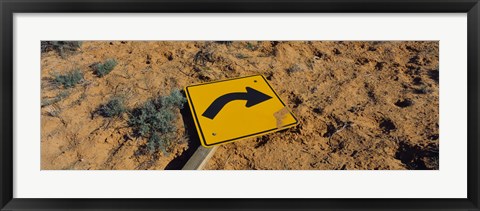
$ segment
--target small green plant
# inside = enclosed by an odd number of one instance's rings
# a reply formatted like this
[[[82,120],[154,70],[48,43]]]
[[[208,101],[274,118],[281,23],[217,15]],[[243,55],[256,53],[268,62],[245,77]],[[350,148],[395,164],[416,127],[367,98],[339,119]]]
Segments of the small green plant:
[[[114,59],[108,59],[103,63],[98,63],[94,65],[93,66],[94,73],[99,77],[102,77],[110,73],[114,68],[117,64],[117,61]]]
[[[53,83],[57,85],[58,86],[62,86],[65,88],[70,88],[75,86],[83,81],[84,77],[83,73],[78,69],[74,69],[69,72],[65,74],[61,74],[55,73],[53,75]]]
[[[287,69],[287,73],[290,74],[297,72],[303,71],[303,69],[297,64],[295,64],[293,65],[288,68]]]
[[[41,100],[41,107],[42,107],[54,104],[62,100],[70,95],[70,92],[66,91],[61,91],[59,94],[52,98],[44,99]]]
[[[42,41],[41,44],[41,52],[45,52],[53,50],[57,51],[62,58],[66,58],[66,53],[68,53],[76,51],[81,48],[82,42],[80,41]]]
[[[157,105],[161,105],[162,107],[171,109],[172,108],[178,108],[182,109],[185,102],[186,102],[186,98],[183,96],[179,90],[176,89],[172,91],[169,96],[163,96],[156,99],[156,103]]]
[[[257,47],[252,44],[253,43],[247,42],[246,44],[246,48],[250,50],[250,51],[254,51],[257,50]]]
[[[214,57],[213,52],[206,50],[199,50],[195,55],[193,61],[196,66],[199,62],[202,66],[204,66],[208,63],[206,62],[212,63],[216,62]]]
[[[239,53],[234,56],[239,59],[245,59],[250,57],[243,54]]]
[[[233,44],[233,41],[215,41],[215,43],[223,44],[227,46],[229,46]]]
[[[104,117],[113,117],[118,116],[125,112],[126,110],[125,106],[124,105],[124,99],[120,97],[112,97],[107,103],[100,106],[97,110],[98,114]]]
[[[150,151],[159,149],[166,154],[168,149],[172,144],[172,140],[174,140],[174,132],[176,129],[174,120],[176,120],[175,109],[181,109],[186,101],[185,97],[181,94],[179,90],[173,90],[169,96],[162,96],[148,101],[139,107],[130,112],[128,123],[130,127],[132,127],[135,135],[141,137],[147,138],[147,145]]]

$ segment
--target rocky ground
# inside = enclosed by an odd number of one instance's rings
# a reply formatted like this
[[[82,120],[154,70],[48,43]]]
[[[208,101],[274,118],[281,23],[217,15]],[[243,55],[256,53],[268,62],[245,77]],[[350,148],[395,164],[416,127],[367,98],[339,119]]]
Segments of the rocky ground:
[[[42,110],[41,169],[180,169],[199,144],[188,109],[179,107],[172,110],[174,117],[171,123],[175,128],[168,137],[169,145],[163,150],[149,150],[147,137],[139,136],[131,125],[132,112],[152,99],[168,95],[174,90],[181,90],[190,84],[257,74],[263,74],[275,90],[300,121],[299,125],[293,128],[259,137],[221,145],[207,164],[205,169],[439,169],[439,43],[435,41],[410,42],[307,41],[159,42],[121,41],[89,41],[71,49],[45,49],[41,59],[42,77]],[[111,117],[100,116],[97,110],[119,95],[124,99],[125,112]],[[56,75],[63,74],[76,69],[83,74],[83,79],[69,88],[53,83]],[[111,72],[100,77],[94,66],[113,58],[117,63]]]

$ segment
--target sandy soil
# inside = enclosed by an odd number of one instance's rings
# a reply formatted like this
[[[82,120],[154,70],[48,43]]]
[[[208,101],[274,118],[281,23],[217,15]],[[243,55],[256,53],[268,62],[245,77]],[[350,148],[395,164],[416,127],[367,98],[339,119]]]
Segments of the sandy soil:
[[[73,52],[63,58],[54,50],[42,54],[41,62],[42,74],[42,100],[48,100],[60,95],[65,96],[61,101],[41,107],[42,118],[41,169],[180,169],[199,144],[187,108],[176,111],[177,141],[181,143],[172,148],[170,153],[150,152],[145,147],[146,140],[133,136],[125,115],[114,118],[105,118],[94,114],[96,109],[111,97],[120,94],[127,97],[127,108],[131,109],[154,97],[168,94],[173,89],[182,89],[186,86],[196,83],[256,74],[263,74],[275,90],[301,122],[297,127],[263,136],[221,145],[206,165],[206,169],[439,169],[439,71],[438,66],[439,42],[290,42],[150,42],[114,41],[110,42],[84,42],[79,51]],[[64,72],[78,67],[85,75],[85,81],[73,88],[60,88],[51,84],[52,74]],[[111,73],[101,78],[94,75],[90,65],[111,58],[117,59],[118,64]]]

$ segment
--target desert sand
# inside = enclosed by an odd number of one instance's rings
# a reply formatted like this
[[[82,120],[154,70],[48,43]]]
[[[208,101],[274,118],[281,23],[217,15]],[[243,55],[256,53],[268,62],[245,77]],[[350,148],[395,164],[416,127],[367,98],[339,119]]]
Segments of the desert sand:
[[[299,126],[275,133],[221,145],[207,164],[205,169],[284,170],[314,169],[318,170],[439,169],[439,43],[435,41],[368,41],[242,41],[226,42],[184,41],[180,42],[106,41],[86,41],[76,50],[60,55],[55,49],[41,54],[42,88],[41,127],[41,170],[109,170],[180,169],[199,145],[187,106],[175,110],[173,145],[166,150],[148,150],[145,138],[136,136],[128,123],[130,117],[126,113],[109,118],[96,114],[97,109],[114,96],[124,96],[127,110],[132,110],[150,99],[167,95],[173,90],[181,90],[188,85],[217,80],[259,74],[264,75],[280,97],[299,120]],[[66,88],[52,84],[52,75],[66,72],[76,68],[84,74],[84,79],[74,87]],[[115,59],[118,63],[110,73],[102,77],[95,74],[91,67],[108,59]]]

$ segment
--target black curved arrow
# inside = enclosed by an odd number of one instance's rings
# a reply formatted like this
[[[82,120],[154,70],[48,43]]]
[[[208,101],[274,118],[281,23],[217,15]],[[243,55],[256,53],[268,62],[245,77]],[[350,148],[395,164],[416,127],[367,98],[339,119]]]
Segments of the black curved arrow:
[[[247,92],[243,92],[229,93],[221,96],[214,100],[204,113],[201,115],[210,119],[214,119],[215,117],[226,104],[232,101],[237,100],[246,100],[246,106],[247,108],[253,106],[269,99],[272,98],[272,97],[265,94],[254,89],[250,87],[246,87]]]

